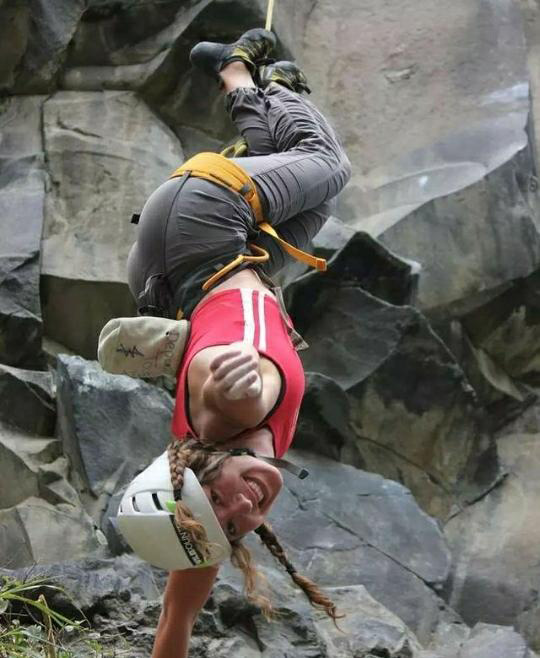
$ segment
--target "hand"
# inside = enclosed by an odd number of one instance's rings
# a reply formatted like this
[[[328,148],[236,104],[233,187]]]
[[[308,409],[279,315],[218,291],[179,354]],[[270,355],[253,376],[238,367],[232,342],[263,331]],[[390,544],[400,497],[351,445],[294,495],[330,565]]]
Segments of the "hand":
[[[210,372],[217,392],[227,399],[232,400],[239,400],[259,397],[262,391],[262,381],[260,371],[260,355],[251,343],[237,342],[228,346],[225,352],[214,358],[210,364]]]

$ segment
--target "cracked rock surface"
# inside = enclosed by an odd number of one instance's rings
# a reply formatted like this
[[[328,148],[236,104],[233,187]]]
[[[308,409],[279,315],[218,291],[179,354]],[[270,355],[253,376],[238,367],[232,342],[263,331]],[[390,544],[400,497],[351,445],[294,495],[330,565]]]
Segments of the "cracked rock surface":
[[[58,357],[59,431],[64,450],[76,472],[74,478],[88,509],[98,524],[107,522],[102,516],[112,495],[123,487],[152,460],[164,451],[170,440],[170,425],[173,403],[170,395],[162,389],[142,381],[125,376],[115,376],[104,372],[97,362],[87,362],[79,357],[64,356]]]
[[[306,371],[314,373],[308,381],[313,387],[320,374],[334,383],[332,397],[324,401],[326,408],[323,415],[332,415],[333,405],[340,405],[339,458],[355,465],[403,481],[427,510],[441,518],[447,518],[454,504],[480,494],[497,477],[496,457],[490,462],[486,454],[493,453],[493,440],[484,433],[479,423],[479,410],[475,393],[456,359],[420,312],[409,306],[390,304],[368,293],[362,286],[362,278],[349,277],[349,269],[342,275],[319,285],[313,278],[303,287],[302,294],[310,303],[303,306],[293,297],[293,317],[298,320],[310,348],[301,354]],[[310,388],[302,412],[308,415],[314,411]],[[487,468],[481,478],[477,475],[481,463]]]
[[[308,380],[292,458],[309,466],[311,477],[302,484],[289,478],[271,520],[294,564],[321,585],[345,613],[343,634],[310,605],[256,540],[250,540],[280,615],[271,624],[244,598],[238,573],[226,565],[195,627],[189,658],[534,658],[540,647],[538,590],[538,393],[540,381],[540,257],[537,152],[540,141],[540,6],[537,0],[361,0],[278,0],[272,23],[278,40],[277,59],[293,59],[307,72],[315,101],[339,132],[353,166],[353,177],[312,248],[330,261],[325,275],[291,264],[280,278],[292,317],[311,348],[302,354]],[[264,24],[267,0],[0,0],[0,566],[23,578],[33,570],[61,581],[73,600],[58,598],[54,603],[71,614],[81,607],[97,631],[114,638],[111,650],[138,658],[150,656],[165,575],[131,556],[112,522],[124,485],[169,442],[173,384],[106,376],[94,362],[99,331],[110,318],[136,314],[126,283],[126,258],[135,236],[130,217],[184,159],[201,150],[218,150],[236,136],[216,84],[189,65],[189,50],[201,39],[231,42],[244,30]]]
[[[507,475],[500,485],[482,500],[463,511],[448,523],[446,530],[455,558],[449,589],[449,600],[452,606],[461,613],[467,623],[476,623],[484,618],[483,610],[489,605],[491,622],[501,624],[513,624],[530,638],[534,646],[540,646],[540,635],[535,621],[539,612],[537,585],[539,579],[536,547],[539,540],[536,514],[540,492],[537,478],[540,456],[540,409],[536,404],[517,420],[500,431],[496,438],[503,466]]]
[[[309,470],[311,475],[304,481],[295,482],[292,478],[287,478],[286,488],[271,515],[271,522],[276,533],[287,548],[294,564],[300,565],[309,577],[326,587],[344,587],[348,585],[364,585],[375,598],[401,618],[423,640],[428,637],[438,621],[439,607],[444,605],[434,591],[446,581],[450,565],[450,555],[444,538],[435,521],[422,512],[408,490],[397,483],[309,453],[292,451],[291,459]],[[260,549],[257,554],[265,561],[264,549]]]

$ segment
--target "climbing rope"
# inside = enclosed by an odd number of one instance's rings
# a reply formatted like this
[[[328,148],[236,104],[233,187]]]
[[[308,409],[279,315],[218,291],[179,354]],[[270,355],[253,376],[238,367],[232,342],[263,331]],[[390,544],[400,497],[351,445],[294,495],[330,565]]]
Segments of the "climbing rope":
[[[235,142],[227,146],[221,151],[221,155],[230,158],[234,158],[246,156],[248,152],[248,146],[246,140],[242,137]],[[271,30],[272,20],[274,5],[274,0],[268,0],[268,2],[265,29],[269,31]]]
[[[266,20],[265,29],[269,31],[271,30],[272,21],[272,17],[274,5],[274,0],[269,0],[268,3],[267,13]]]

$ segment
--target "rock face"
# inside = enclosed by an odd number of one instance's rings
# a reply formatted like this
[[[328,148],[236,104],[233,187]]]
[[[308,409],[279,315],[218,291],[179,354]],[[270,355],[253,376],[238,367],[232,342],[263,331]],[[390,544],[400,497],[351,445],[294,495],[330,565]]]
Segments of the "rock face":
[[[540,410],[536,405],[517,421],[500,431],[497,440],[503,466],[508,474],[504,481],[484,499],[467,509],[450,521],[446,529],[456,559],[449,591],[449,600],[469,624],[482,620],[498,624],[515,624],[530,640],[534,648],[540,648],[540,638],[535,620],[538,614],[537,592],[540,581],[535,547],[539,541],[537,524],[535,518],[539,494],[537,473],[540,454]]]
[[[288,477],[286,491],[282,493],[271,516],[272,527],[286,548],[293,563],[319,584],[328,587],[342,587],[363,584],[374,597],[400,617],[423,641],[428,638],[438,620],[441,602],[430,587],[440,586],[447,578],[450,558],[444,539],[435,522],[421,511],[408,491],[396,483],[308,453],[292,451],[292,460],[308,468],[310,475],[304,482]],[[265,548],[256,553],[267,564]],[[335,505],[328,505],[329,499],[334,499]],[[410,606],[411,598],[417,603]]]
[[[48,276],[42,276],[42,309],[45,335],[48,342],[53,341],[57,346],[57,353],[77,353],[91,360],[96,358],[99,333],[108,320],[114,317],[131,317],[136,315],[136,306],[126,285],[114,282],[94,282]]]
[[[54,433],[56,417],[56,409],[53,390],[53,383],[51,374],[47,372],[32,371],[17,369],[4,365],[0,365],[0,422],[11,425],[31,435],[52,436]]]
[[[188,68],[184,60],[175,60],[172,51],[178,47],[190,25],[209,4],[211,0],[198,0],[187,5],[183,3],[172,3],[164,8],[146,4],[124,6],[97,2],[91,3],[78,26],[69,51],[61,83],[64,88],[80,90],[125,89],[141,89],[153,84],[159,86],[163,97],[164,87],[174,84],[179,68]]]
[[[319,102],[333,116],[348,146],[355,174],[345,193],[341,213],[358,226],[379,234],[420,204],[463,187],[479,179],[497,163],[501,164],[525,144],[523,130],[526,121],[527,89],[526,52],[518,4],[506,0],[495,7],[490,3],[477,4],[459,0],[441,12],[439,2],[368,1],[360,5],[352,0],[335,3],[325,0],[306,15],[306,6],[292,7],[286,14],[276,11],[276,26],[283,39],[308,70]],[[302,53],[298,54],[298,37],[304,33]]]
[[[348,276],[349,270],[343,266],[338,277],[330,277],[320,284],[314,279],[300,289],[292,301],[292,313],[311,348],[301,354],[306,371],[314,371],[333,381],[333,400],[340,406],[336,414],[332,410],[332,401],[324,401],[326,414],[339,417],[338,455],[343,460],[403,481],[431,513],[444,518],[456,501],[476,495],[497,476],[496,459],[479,478],[478,468],[481,458],[493,448],[490,438],[483,436],[478,425],[475,394],[456,360],[419,312],[409,307],[389,304],[360,288],[362,279]],[[318,394],[308,390],[306,405]],[[303,407],[305,415],[314,408]],[[336,384],[344,391],[339,394]]]
[[[2,561],[1,566],[7,568],[16,568],[35,563],[48,563],[76,558],[103,552],[104,548],[96,533],[96,529],[89,516],[79,507],[69,504],[51,505],[41,498],[30,497],[15,507],[0,510],[0,523],[2,530],[0,537]]]
[[[112,494],[128,482],[153,459],[164,451],[170,440],[170,423],[172,408],[172,399],[166,392],[142,381],[125,376],[115,376],[104,373],[96,362],[89,363],[78,357],[60,356],[58,362],[59,425],[64,448],[75,470],[74,477],[90,511],[98,524]]]
[[[346,613],[344,636],[309,605],[260,545],[254,549],[282,615],[272,626],[242,597],[240,579],[226,566],[196,626],[191,649],[193,656],[383,658],[535,658],[527,644],[539,649],[537,590],[538,425],[540,251],[536,162],[540,8],[535,0],[452,0],[280,0],[273,12],[279,59],[295,59],[306,71],[317,102],[341,134],[353,165],[353,179],[339,200],[338,212],[314,241],[314,250],[331,260],[325,276],[290,267],[280,279],[294,320],[312,347],[303,355],[309,381],[295,442],[313,474],[306,483],[288,481],[272,521],[294,563],[323,586]],[[202,39],[232,42],[243,30],[264,24],[267,0],[136,2],[129,0],[0,0],[0,357],[0,565],[56,574],[101,632],[120,631],[127,645],[110,648],[137,658],[150,655],[164,576],[130,556],[110,557],[127,549],[111,522],[126,482],[167,446],[173,397],[162,386],[103,374],[94,362],[99,331],[109,318],[136,313],[126,285],[125,261],[136,232],[129,219],[184,157],[201,150],[216,150],[236,134],[216,84],[189,65],[189,50]],[[443,522],[445,535],[426,511]],[[532,74],[531,106],[527,60]]]
[[[42,272],[46,275],[44,307],[47,335],[67,347],[90,358],[95,358],[97,337],[102,326],[113,316],[133,315],[135,311],[131,297],[125,285],[127,255],[135,239],[135,228],[130,222],[132,214],[140,211],[147,197],[183,160],[182,149],[174,136],[133,92],[61,92],[48,99],[44,107],[43,131],[52,187],[46,199],[46,217],[43,236],[43,255]],[[72,257],[65,258],[66,248]]]
[[[23,7],[20,3],[12,2],[3,2],[0,8],[1,41],[2,43],[1,58],[2,62],[0,70],[0,84],[3,91],[12,87],[14,80],[14,71],[24,54],[28,39],[28,28],[30,16],[30,9],[28,5]]]
[[[5,99],[0,106],[0,130],[2,137],[0,148],[2,167],[0,174],[0,212],[2,216],[2,238],[0,242],[0,358],[4,364],[25,368],[37,368],[43,365],[40,355],[42,328],[39,293],[40,259],[40,242],[43,225],[46,181],[41,134],[41,115],[44,98],[28,96]]]
[[[7,24],[15,24],[15,30],[9,35],[9,39],[2,49],[9,54],[8,65],[2,79],[3,87],[9,91],[21,94],[36,93],[47,93],[55,88],[57,75],[63,65],[69,44],[85,8],[85,0],[75,0],[66,4],[60,0],[31,0],[28,6],[9,1],[2,8],[7,14]],[[13,42],[15,47],[10,47]]]
[[[502,289],[514,280],[528,276],[540,266],[540,239],[538,213],[537,174],[531,149],[525,149],[477,183],[449,196],[441,197],[424,205],[381,236],[382,242],[404,256],[422,264],[422,275],[419,280],[417,304],[433,317],[455,317],[471,311],[500,293]],[[459,261],[459,268],[453,267]]]
[[[129,249],[134,239],[134,227],[130,223],[132,213],[139,212],[146,198],[183,160],[182,150],[172,134],[132,92],[93,92],[83,93],[59,92],[47,101],[44,107],[44,133],[53,192],[47,196],[46,220],[43,238],[43,274],[72,279],[126,282],[125,265]],[[71,260],[64,257],[65,250],[72,254]]]

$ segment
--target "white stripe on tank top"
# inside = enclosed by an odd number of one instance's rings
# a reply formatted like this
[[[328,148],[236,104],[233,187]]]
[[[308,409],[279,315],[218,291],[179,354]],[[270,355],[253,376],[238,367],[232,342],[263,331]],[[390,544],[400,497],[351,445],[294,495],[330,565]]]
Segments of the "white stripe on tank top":
[[[244,288],[240,288],[241,295],[244,324],[243,342],[253,344],[255,332],[255,320],[253,310],[253,301],[252,296],[253,290]]]
[[[261,352],[266,350],[266,334],[265,311],[265,300],[266,294],[259,291],[258,294],[258,309],[259,331],[259,343],[258,348]]]
[[[266,293],[257,290],[240,288],[243,314],[243,323],[244,325],[242,341],[255,345],[256,331],[258,327],[258,350],[265,351],[267,347],[267,335],[265,311],[265,303]],[[256,316],[254,311],[256,306],[257,311]]]

